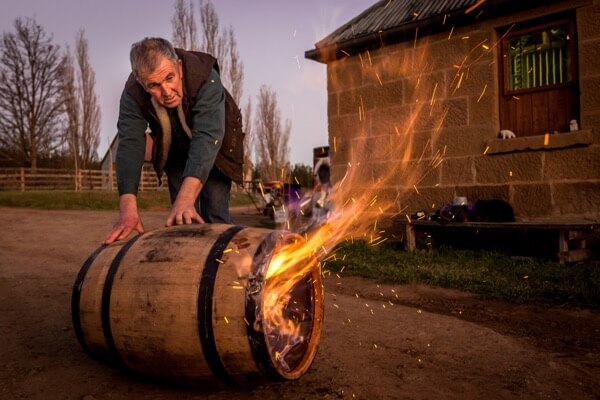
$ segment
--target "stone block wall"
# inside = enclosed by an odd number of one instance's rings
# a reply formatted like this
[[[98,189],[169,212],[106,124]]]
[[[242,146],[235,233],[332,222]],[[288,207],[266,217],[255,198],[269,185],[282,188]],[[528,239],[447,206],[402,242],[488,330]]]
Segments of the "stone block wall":
[[[343,58],[328,64],[328,111],[330,156],[332,160],[332,178],[335,183],[345,175],[350,165],[361,165],[350,183],[357,193],[375,189],[392,198],[396,196],[399,209],[407,213],[437,209],[457,196],[467,196],[471,202],[481,199],[502,199],[511,203],[519,219],[571,216],[575,219],[582,218],[600,220],[600,0],[577,0],[560,2],[531,11],[512,14],[432,35]],[[501,62],[496,29],[513,23],[572,9],[576,10],[579,65],[581,135],[557,138],[531,137],[532,145],[526,140],[515,141],[514,148],[498,142],[499,120],[499,66]]]

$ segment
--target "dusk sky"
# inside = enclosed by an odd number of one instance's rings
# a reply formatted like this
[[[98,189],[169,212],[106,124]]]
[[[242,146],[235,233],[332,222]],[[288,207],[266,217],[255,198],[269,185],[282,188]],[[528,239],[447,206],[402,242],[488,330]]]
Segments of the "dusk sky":
[[[312,164],[312,148],[327,144],[326,65],[304,58],[304,51],[314,48],[315,43],[373,4],[376,0],[255,0],[251,1],[233,0],[212,0],[222,27],[233,25],[245,73],[243,97],[239,107],[244,108],[250,95],[255,110],[257,102],[256,97],[262,84],[270,86],[276,93],[283,120],[290,119],[292,123],[290,142],[290,159],[292,163]],[[128,55],[131,44],[147,36],[160,36],[171,40],[174,0],[52,0],[0,0],[2,11],[0,15],[0,28],[2,33],[14,31],[14,20],[18,17],[33,17],[63,50],[68,44],[73,50],[77,31],[82,27],[89,42],[90,61],[96,75],[96,89],[102,113],[101,142],[98,153],[101,159],[115,134],[120,93],[130,69]],[[199,29],[199,2],[194,0],[196,20]]]

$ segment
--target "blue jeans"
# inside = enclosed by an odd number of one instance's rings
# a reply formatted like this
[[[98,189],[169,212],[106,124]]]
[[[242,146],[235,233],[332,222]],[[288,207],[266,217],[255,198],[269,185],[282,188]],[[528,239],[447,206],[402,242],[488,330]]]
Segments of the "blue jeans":
[[[213,166],[208,178],[203,187],[195,203],[195,208],[205,222],[210,223],[221,223],[230,224],[232,223],[229,211],[229,204],[231,185],[231,179],[222,173],[217,167]],[[167,172],[171,203],[173,204],[181,187],[182,181],[182,170],[177,169],[173,170],[171,169]]]

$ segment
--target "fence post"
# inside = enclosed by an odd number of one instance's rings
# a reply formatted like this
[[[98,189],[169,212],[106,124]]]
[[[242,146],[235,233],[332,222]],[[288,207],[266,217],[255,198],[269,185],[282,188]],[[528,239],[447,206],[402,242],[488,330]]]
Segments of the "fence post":
[[[112,158],[110,159],[109,170],[109,178],[108,176],[109,181],[110,191],[114,191],[114,186],[113,169],[113,165]]]
[[[23,192],[25,191],[25,173],[24,168],[21,168],[20,171],[20,191]]]

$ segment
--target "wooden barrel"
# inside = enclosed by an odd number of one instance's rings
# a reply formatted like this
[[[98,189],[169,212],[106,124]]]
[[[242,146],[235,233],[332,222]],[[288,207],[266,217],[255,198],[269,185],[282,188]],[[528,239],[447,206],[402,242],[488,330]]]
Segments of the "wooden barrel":
[[[133,373],[182,382],[194,382],[214,375],[228,383],[254,382],[258,376],[278,380],[296,379],[306,372],[315,357],[323,320],[323,295],[321,277],[313,255],[308,256],[304,265],[313,265],[289,291],[290,300],[283,310],[284,322],[299,323],[300,341],[291,345],[283,343],[285,337],[273,337],[273,332],[267,332],[262,321],[264,283],[270,260],[281,244],[304,239],[294,233],[219,224],[195,224],[159,229],[134,237],[127,241],[100,247],[86,260],[75,281],[72,296],[72,316],[75,332],[82,347],[93,358],[118,365]]]

